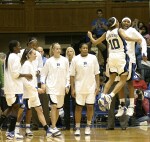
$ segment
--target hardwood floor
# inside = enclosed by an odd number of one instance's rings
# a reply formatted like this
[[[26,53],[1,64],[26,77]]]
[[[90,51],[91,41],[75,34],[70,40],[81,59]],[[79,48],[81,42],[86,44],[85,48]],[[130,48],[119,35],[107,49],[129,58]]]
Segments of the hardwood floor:
[[[150,127],[148,126],[141,126],[137,127],[130,127],[126,129],[128,130],[122,130],[119,128],[115,128],[115,130],[105,130],[105,128],[94,128],[90,129],[92,130],[91,136],[85,136],[84,133],[84,128],[81,128],[81,135],[80,137],[76,137],[74,136],[74,132],[72,129],[67,131],[62,131],[62,136],[57,137],[53,138],[49,138],[47,139],[45,135],[46,135],[44,130],[43,129],[37,130],[39,131],[34,131],[34,135],[32,138],[24,137],[24,139],[22,140],[15,140],[17,139],[11,140],[7,140],[5,134],[6,131],[0,131],[0,142],[150,142]],[[21,129],[21,132],[24,136],[24,129]]]

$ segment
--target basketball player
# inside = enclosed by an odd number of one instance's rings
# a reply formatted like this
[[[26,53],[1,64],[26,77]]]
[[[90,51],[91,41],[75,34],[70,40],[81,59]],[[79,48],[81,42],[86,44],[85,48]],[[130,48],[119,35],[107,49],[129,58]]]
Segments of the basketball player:
[[[15,135],[14,131],[17,119],[18,111],[20,106],[23,102],[22,103],[23,88],[23,84],[21,78],[24,77],[29,80],[33,79],[31,74],[24,74],[20,73],[21,67],[20,59],[17,54],[20,53],[20,43],[16,40],[11,40],[9,44],[9,52],[7,53],[6,60],[4,66],[4,91],[6,95],[6,100],[10,110],[11,110],[11,113],[9,115],[10,124],[8,128],[8,132],[6,134],[7,139],[12,139],[16,136]]]
[[[41,86],[43,90],[46,90],[46,93],[49,94],[50,101],[51,107],[51,121],[52,125],[50,131],[52,132],[53,136],[57,136],[61,135],[61,133],[56,126],[59,114],[59,109],[63,107],[65,93],[68,94],[69,90],[70,83],[69,82],[69,64],[68,59],[60,55],[61,53],[61,47],[59,43],[53,43],[51,47],[52,51],[52,57],[48,58],[42,70],[41,71]]]
[[[126,41],[127,43],[127,55],[128,53],[130,60],[131,65],[132,63],[132,71],[131,76],[129,80],[130,81],[127,81],[129,91],[130,105],[128,107],[127,111],[127,115],[132,116],[134,112],[134,89],[132,81],[134,79],[136,68],[136,60],[135,51],[136,43],[133,41]],[[145,40],[141,34],[134,28],[131,27],[131,25],[132,23],[130,18],[128,17],[124,17],[121,24],[122,28],[129,37],[133,38],[133,37],[137,38],[141,38],[142,40],[141,44],[140,45],[142,49],[142,56],[144,61],[148,60],[147,59],[147,45]],[[122,116],[126,110],[125,104],[124,87],[122,87],[122,88],[119,92],[120,104],[118,112],[115,116],[118,117]]]
[[[95,99],[99,91],[99,75],[100,71],[99,70],[99,65],[96,56],[88,53],[88,46],[86,43],[82,43],[79,48],[80,50],[80,54],[73,58],[70,69],[70,73],[71,91],[72,97],[74,97],[76,101],[75,116],[76,130],[74,134],[76,136],[80,136],[80,130],[81,114],[83,106],[86,104],[87,110],[87,125],[85,129],[85,135],[89,135],[91,134],[91,130],[90,128],[93,115]]]
[[[88,32],[88,37],[91,39],[92,43],[96,44],[101,43],[105,38],[108,44],[108,50],[109,54],[108,63],[110,75],[109,79],[106,84],[104,88],[103,94],[101,98],[99,100],[99,104],[104,106],[106,101],[106,103],[109,110],[110,107],[110,105],[112,98],[113,97],[114,97],[116,93],[118,93],[122,87],[123,87],[126,82],[128,75],[129,62],[129,58],[126,52],[127,52],[127,50],[126,45],[127,45],[125,40],[129,41],[133,41],[141,43],[141,38],[131,38],[125,34],[124,30],[120,28],[119,29],[119,24],[118,20],[114,17],[112,17],[108,20],[108,24],[109,30],[96,40],[92,37],[92,33],[90,32]],[[107,94],[117,75],[121,76],[120,77],[120,81],[117,84],[113,90],[110,94]]]

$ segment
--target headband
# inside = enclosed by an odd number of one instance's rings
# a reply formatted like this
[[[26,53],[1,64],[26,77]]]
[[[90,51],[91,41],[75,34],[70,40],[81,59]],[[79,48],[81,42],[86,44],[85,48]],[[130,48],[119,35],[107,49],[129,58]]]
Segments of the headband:
[[[26,56],[27,56],[33,51],[32,47],[28,52]]]
[[[112,26],[111,27],[115,26],[115,25],[117,21],[118,20],[114,17],[111,17],[115,19],[113,20],[115,20]]]
[[[32,39],[32,40],[28,42],[28,44],[34,42],[34,41],[37,42],[37,40],[36,39]]]
[[[128,20],[130,23],[131,25],[131,19],[127,17],[126,17],[122,19],[122,22],[126,20]]]

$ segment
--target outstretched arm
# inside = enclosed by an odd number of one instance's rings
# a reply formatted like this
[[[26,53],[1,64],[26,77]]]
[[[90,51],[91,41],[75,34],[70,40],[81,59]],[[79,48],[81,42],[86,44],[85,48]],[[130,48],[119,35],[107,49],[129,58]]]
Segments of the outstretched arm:
[[[100,43],[106,39],[106,33],[105,33],[99,38],[95,40],[93,37],[91,32],[89,30],[87,34],[93,44],[96,45]]]

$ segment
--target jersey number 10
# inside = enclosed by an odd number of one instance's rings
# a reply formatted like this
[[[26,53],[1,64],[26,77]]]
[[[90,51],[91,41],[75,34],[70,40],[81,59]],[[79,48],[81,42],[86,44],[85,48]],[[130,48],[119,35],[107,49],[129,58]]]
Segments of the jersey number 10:
[[[118,39],[111,39],[113,40],[109,40],[110,46],[111,44],[111,49],[114,50],[120,48],[120,47]]]

